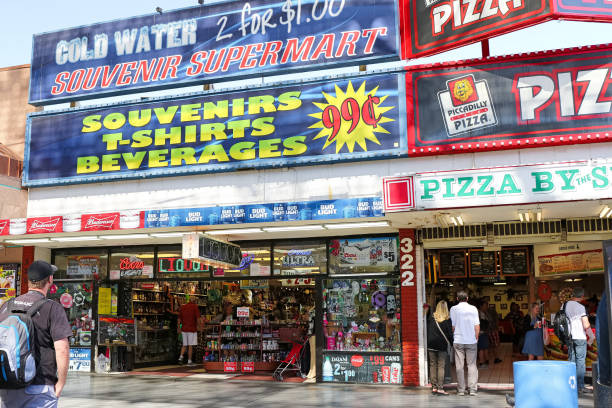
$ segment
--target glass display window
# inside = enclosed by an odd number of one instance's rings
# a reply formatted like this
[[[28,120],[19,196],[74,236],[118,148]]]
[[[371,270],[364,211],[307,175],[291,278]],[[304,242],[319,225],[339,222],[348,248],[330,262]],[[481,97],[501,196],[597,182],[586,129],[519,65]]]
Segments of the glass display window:
[[[400,332],[400,289],[398,279],[329,279],[323,281],[323,295],[324,305],[323,325],[325,337],[325,351],[390,351],[397,352],[401,351]]]
[[[182,249],[180,245],[176,246],[160,247],[158,249],[157,277],[161,279],[168,278],[191,278],[210,277],[210,269],[208,265],[202,262],[182,258]]]
[[[54,264],[58,267],[58,271],[54,275],[54,279],[68,279],[91,280],[103,280],[107,278],[107,266],[108,254],[107,250],[89,250],[84,251],[78,250],[62,250],[54,253]]]
[[[260,245],[241,245],[242,259],[238,268],[233,269],[219,270],[213,271],[213,275],[218,276],[236,277],[247,276],[251,276],[255,277],[260,276],[270,276],[270,263],[271,253],[270,246]]]
[[[391,273],[399,271],[398,260],[398,241],[396,236],[386,237],[348,238],[340,238],[331,240],[329,250],[330,255],[329,264],[330,274],[354,274],[361,273],[365,274],[378,273]]]
[[[111,253],[110,272],[110,280],[127,279],[140,279],[153,278],[154,274],[154,251],[152,247],[132,247],[113,250]]]
[[[327,246],[325,241],[321,240],[308,240],[310,241],[288,242],[280,242],[274,245],[274,275],[294,275],[323,274],[327,274]]]
[[[49,294],[49,298],[61,304],[66,312],[70,324],[73,332],[70,342],[70,346],[91,346],[92,338],[92,331],[96,327],[92,317],[92,292],[93,284],[90,282],[56,282],[50,287]]]

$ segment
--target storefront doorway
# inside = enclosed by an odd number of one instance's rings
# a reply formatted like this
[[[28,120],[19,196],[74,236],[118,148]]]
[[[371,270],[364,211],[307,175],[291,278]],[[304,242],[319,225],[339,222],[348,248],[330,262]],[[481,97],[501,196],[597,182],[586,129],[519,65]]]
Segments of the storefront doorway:
[[[532,268],[532,250],[530,246],[520,247],[504,247],[485,250],[481,248],[430,249],[426,251],[427,290],[427,300],[432,312],[439,301],[444,300],[448,303],[449,308],[456,304],[457,291],[463,290],[468,293],[469,303],[477,307],[481,323],[481,336],[479,340],[479,354],[478,358],[479,382],[483,387],[494,387],[512,384],[512,362],[527,358],[521,354],[525,333],[524,318],[529,312],[529,278]],[[454,366],[447,374],[455,382]]]
[[[540,311],[537,319],[546,319],[551,344],[544,346],[543,359],[568,360],[567,352],[554,334],[551,322],[563,303],[570,299],[574,288],[581,287],[585,292],[584,305],[592,321],[590,326],[595,327],[594,315],[604,284],[601,242],[572,242],[562,244],[542,244],[480,248],[450,248],[426,250],[426,282],[427,302],[432,312],[440,300],[447,300],[449,307],[456,304],[456,295],[459,290],[465,290],[470,298],[469,302],[478,308],[481,321],[481,332],[486,326],[487,336],[479,341],[479,384],[483,389],[510,388],[513,382],[512,362],[529,359],[525,347],[525,334],[530,328],[532,306],[537,303]],[[587,375],[590,375],[590,368],[597,355],[597,344],[588,347],[587,360]],[[454,366],[446,374],[452,385],[455,381]],[[486,325],[482,324],[483,319],[487,320]]]

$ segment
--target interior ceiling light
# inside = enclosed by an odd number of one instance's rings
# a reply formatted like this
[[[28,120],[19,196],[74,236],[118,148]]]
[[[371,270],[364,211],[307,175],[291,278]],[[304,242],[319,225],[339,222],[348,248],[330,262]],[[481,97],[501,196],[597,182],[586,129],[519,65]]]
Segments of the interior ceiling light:
[[[541,221],[542,218],[541,209],[536,209],[538,210],[518,210],[518,215],[520,222],[530,222]]]
[[[364,228],[385,227],[389,227],[389,223],[386,221],[382,221],[380,222],[374,222],[352,223],[347,223],[329,224],[325,224],[324,227],[328,229],[339,229],[360,228]]]
[[[436,214],[435,217],[437,223],[440,228],[447,228],[449,225],[446,216],[445,216],[442,214]]]
[[[233,235],[246,234],[259,233],[263,232],[261,228],[246,228],[242,229],[234,229],[218,230],[214,230],[206,231],[205,234],[210,235]]]
[[[610,217],[610,215],[612,212],[611,208],[607,205],[605,205],[601,210],[599,214],[600,219],[601,218]]]
[[[70,242],[89,241],[93,241],[100,240],[100,237],[96,236],[68,236],[66,237],[61,237],[51,238],[51,241],[64,242]]]
[[[165,232],[161,233],[152,233],[151,232],[150,237],[161,238],[182,237],[184,235],[190,233],[188,232]]]
[[[110,235],[100,236],[101,239],[113,240],[124,239],[137,239],[150,238],[150,234],[121,234],[119,235]]]
[[[280,227],[276,227],[262,228],[267,232],[280,232],[303,231],[324,230],[324,227],[321,225],[306,225],[304,226],[296,226]]]
[[[463,226],[464,224],[464,220],[463,222],[462,216],[458,215],[459,216],[449,216],[449,218],[454,225],[457,226]]]
[[[21,244],[23,245],[37,243],[46,243],[50,242],[49,238],[37,238],[35,239],[10,239],[5,242],[7,242],[15,244]]]

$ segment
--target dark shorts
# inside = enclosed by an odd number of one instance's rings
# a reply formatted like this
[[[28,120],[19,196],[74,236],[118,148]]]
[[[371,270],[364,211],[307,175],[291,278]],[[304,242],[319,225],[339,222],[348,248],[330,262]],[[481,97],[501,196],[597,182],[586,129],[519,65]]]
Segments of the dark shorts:
[[[0,390],[0,408],[14,408],[18,407],[23,408],[57,408],[58,400],[55,395],[54,387],[50,385],[30,385],[25,388],[15,389]]]
[[[488,334],[480,334],[478,340],[477,347],[478,345],[478,350],[487,350],[489,347],[489,339]]]

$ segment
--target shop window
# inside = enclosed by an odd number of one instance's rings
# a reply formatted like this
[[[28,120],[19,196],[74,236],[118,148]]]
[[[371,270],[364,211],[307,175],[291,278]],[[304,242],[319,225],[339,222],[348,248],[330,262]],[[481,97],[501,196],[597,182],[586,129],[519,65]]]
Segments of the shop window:
[[[58,267],[58,271],[54,275],[55,280],[62,279],[97,280],[101,279],[104,280],[107,276],[107,250],[88,250],[86,251],[58,251],[54,253],[54,264]]]
[[[325,336],[321,363],[322,377],[324,382],[344,382],[398,384],[402,383],[400,327],[400,292],[398,279],[330,279],[323,281],[323,332]]]
[[[241,244],[242,260],[238,268],[225,270],[219,269],[213,270],[213,276],[220,276],[233,277],[248,276],[256,277],[261,276],[270,276],[270,262],[271,252],[269,246],[247,246]]]
[[[326,339],[324,348],[328,351],[359,351],[363,352],[374,351],[401,351],[400,334],[400,316],[399,287],[397,279],[332,279],[324,281],[324,314],[323,318],[324,332]]]
[[[317,240],[315,241],[305,241],[286,243],[282,242],[274,245],[274,275],[301,275],[327,273],[327,247],[325,241]]]
[[[181,246],[172,246],[168,247],[159,247],[158,252],[157,277],[161,279],[166,278],[189,278],[210,277],[210,269],[207,264],[193,260],[183,259]]]
[[[92,318],[92,282],[55,282],[51,287],[49,293],[49,298],[61,304],[66,312],[70,324],[73,332],[70,342],[70,346],[91,346],[91,331],[94,326]]]
[[[125,279],[140,279],[153,278],[154,250],[150,247],[129,247],[131,248],[113,250],[111,255],[110,270],[110,280]]]
[[[398,243],[396,237],[371,237],[367,238],[356,238],[348,239],[346,238],[334,239],[330,241],[330,257],[329,264],[330,274],[383,273],[390,273],[398,271]]]

